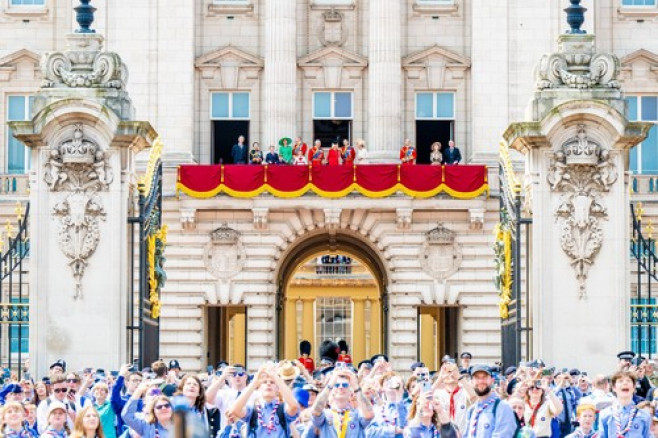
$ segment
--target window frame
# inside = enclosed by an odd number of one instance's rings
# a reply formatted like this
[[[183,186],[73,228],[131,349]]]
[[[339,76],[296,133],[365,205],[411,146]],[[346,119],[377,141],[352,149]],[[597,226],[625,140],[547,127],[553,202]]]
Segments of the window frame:
[[[312,97],[312,120],[354,120],[354,91],[348,90],[314,90]],[[350,95],[350,117],[338,117],[334,114],[336,113],[335,96],[336,93],[345,93]],[[320,93],[330,93],[330,115],[327,117],[316,117],[315,111],[316,95]]]
[[[640,5],[636,4],[625,4],[625,1],[628,1],[627,0],[620,0],[620,7],[625,8],[655,8],[658,4],[657,0],[649,0],[649,1],[653,1],[653,4],[648,5],[644,4]],[[638,0],[636,0],[629,0],[629,1],[634,2]],[[647,1],[648,0],[641,0],[643,1]]]
[[[5,143],[5,164],[4,169],[7,174],[18,175],[27,173],[31,167],[31,158],[30,149],[24,145],[23,145],[25,153],[24,160],[25,165],[22,173],[10,173],[10,141],[14,138],[11,134],[11,129],[7,122],[20,121],[27,121],[31,120],[31,111],[33,104],[33,94],[13,93],[7,93],[5,103]],[[21,97],[26,101],[27,105],[24,105],[24,114],[22,119],[10,119],[10,97]]]
[[[38,8],[42,8],[46,6],[46,0],[30,0],[34,2],[40,1],[41,3],[38,4],[34,3],[30,4],[20,3],[14,3],[17,1],[26,1],[24,0],[9,0],[9,7],[12,8],[22,8],[24,7],[29,8],[33,7]]]
[[[651,175],[658,174],[658,172],[645,173],[643,169],[642,154],[643,141],[630,150],[629,151],[629,170],[634,175]],[[626,102],[630,98],[636,98],[636,116],[634,120],[629,119],[629,121],[642,121],[648,123],[652,123],[655,127],[650,129],[658,129],[658,115],[655,120],[643,120],[642,111],[642,99],[646,97],[650,97],[658,99],[658,95],[654,94],[630,94],[630,93],[625,96]],[[636,157],[637,167],[635,170],[631,169],[631,159],[630,155],[634,149],[636,152]]]
[[[415,120],[435,120],[452,121],[456,121],[456,92],[451,90],[426,90],[424,91],[416,91],[415,95],[414,104],[414,112]],[[452,117],[438,117],[438,110],[437,106],[439,94],[450,94],[452,97]],[[419,117],[418,112],[418,96],[421,94],[432,94],[432,117]]]
[[[224,90],[215,90],[210,92],[209,107],[209,116],[211,121],[218,120],[237,120],[250,121],[251,119],[252,102],[251,101],[251,91],[235,90],[228,91]],[[228,117],[213,117],[213,94],[228,94]],[[248,113],[246,117],[237,117],[233,116],[234,100],[233,96],[236,94],[247,94],[248,98]]]

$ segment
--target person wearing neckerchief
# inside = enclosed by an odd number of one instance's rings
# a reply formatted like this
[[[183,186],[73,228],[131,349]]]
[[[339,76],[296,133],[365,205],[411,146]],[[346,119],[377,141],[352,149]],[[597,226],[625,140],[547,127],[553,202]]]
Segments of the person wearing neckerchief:
[[[561,402],[552,390],[548,386],[547,378],[531,381],[528,385],[528,390],[525,396],[526,404],[524,417],[525,423],[531,427],[538,438],[547,438],[551,436],[551,425],[552,419],[556,417],[562,412],[563,406]]]
[[[363,393],[355,374],[347,368],[337,368],[331,373],[327,384],[317,397],[312,409],[312,427],[307,427],[303,438],[317,437],[322,438],[362,438],[366,436],[366,430],[370,425],[375,415],[372,404]],[[358,406],[355,410],[351,405],[351,399],[354,394]]]
[[[637,379],[636,375],[630,371],[622,370],[614,374],[611,378],[612,386],[616,399],[611,406],[606,408],[600,413],[598,430],[600,434],[600,438],[651,438],[652,436],[650,429],[651,423],[651,418],[645,411],[637,409],[633,401],[633,396]]]
[[[62,402],[52,402],[48,408],[46,415],[46,426],[43,433],[41,434],[41,438],[68,438],[67,415],[67,408]]]
[[[195,375],[186,375],[179,384],[178,389],[178,394],[181,394],[187,402],[192,412],[196,414],[202,421],[205,425],[209,437],[214,438],[220,430],[220,420],[219,409],[212,407],[210,408],[206,407],[206,402],[205,389],[200,380]]]
[[[76,418],[73,430],[71,433],[69,438],[108,438],[104,431],[98,411],[93,406],[89,405],[80,411]]]
[[[471,369],[472,382],[478,399],[476,403],[470,407],[467,413],[467,425],[463,435],[464,438],[495,438],[512,437],[516,429],[516,425],[515,414],[507,403],[501,400],[492,390],[494,382],[490,368],[485,365],[473,365]]]
[[[0,411],[0,435],[4,438],[35,438],[37,435],[25,426],[25,411],[22,405],[17,402],[9,402],[4,405]]]
[[[537,438],[532,428],[526,425],[524,416],[526,404],[524,398],[517,395],[513,395],[506,400],[514,412],[515,414],[515,418],[517,421],[517,428],[512,438]]]
[[[0,405],[9,402],[15,402],[22,403],[24,400],[24,393],[23,389],[19,384],[15,383],[8,383],[0,392]]]
[[[291,389],[281,378],[278,374],[274,364],[268,363],[260,368],[251,382],[238,398],[231,409],[229,409],[229,414],[245,422],[248,427],[247,438],[284,438],[289,436],[289,426],[294,422],[299,414],[299,405],[293,394]],[[246,404],[257,389],[260,395],[253,404]]]
[[[410,419],[408,424],[404,429],[404,438],[456,438],[459,436],[457,430],[450,421],[449,414],[443,407],[441,403],[432,398],[431,392],[417,394],[413,399],[409,415]]]
[[[154,396],[146,406],[144,410],[145,415],[143,419],[137,416],[138,407],[141,405],[141,398],[149,388],[148,382],[142,382],[133,393],[124,406],[121,416],[125,424],[133,430],[142,438],[168,438],[171,429],[173,425],[173,410],[170,399],[163,395]]]
[[[408,410],[403,398],[404,387],[401,377],[393,372],[389,372],[382,376],[379,383],[383,397],[383,403],[375,407],[375,419],[371,427],[376,428],[376,433],[377,437],[386,438],[402,438],[404,429],[407,423]]]
[[[75,410],[75,404],[67,400],[67,394],[69,389],[64,375],[58,374],[51,381],[52,391],[50,397],[42,402],[37,408],[37,428],[40,434],[44,432],[48,423],[47,417],[51,407],[54,404],[62,404],[69,413],[65,417],[68,427],[72,429]]]
[[[466,413],[471,404],[475,402],[477,398],[472,386],[468,380],[466,375],[461,375],[459,369],[454,361],[443,362],[436,381],[433,386],[435,399],[439,401],[448,413],[451,421],[461,433],[466,429]]]
[[[599,436],[598,432],[594,431],[593,427],[596,416],[596,409],[594,405],[583,404],[581,403],[577,409],[577,416],[579,425],[574,432],[565,438],[598,438]]]
[[[36,415],[37,409],[36,405],[33,402],[23,404],[25,412],[25,420],[24,424],[26,429],[30,432],[32,436],[37,437],[39,436],[37,429]]]
[[[246,388],[248,379],[247,372],[241,364],[235,364],[231,366],[224,367],[220,375],[212,377],[211,383],[206,392],[206,400],[216,406],[220,414],[220,428],[223,432],[227,424],[226,412],[239,396]],[[235,420],[233,423],[238,424]]]

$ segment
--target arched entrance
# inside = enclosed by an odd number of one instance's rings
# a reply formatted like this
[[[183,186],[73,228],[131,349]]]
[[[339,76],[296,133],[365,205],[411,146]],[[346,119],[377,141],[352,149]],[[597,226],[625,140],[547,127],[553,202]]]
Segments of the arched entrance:
[[[277,350],[280,358],[292,359],[299,357],[299,342],[305,338],[313,344],[312,358],[318,359],[316,348],[323,339],[345,339],[350,346],[353,361],[357,362],[374,354],[387,350],[387,296],[386,292],[387,276],[383,265],[373,248],[358,238],[347,234],[323,234],[308,237],[295,246],[284,258],[278,274],[278,343]]]

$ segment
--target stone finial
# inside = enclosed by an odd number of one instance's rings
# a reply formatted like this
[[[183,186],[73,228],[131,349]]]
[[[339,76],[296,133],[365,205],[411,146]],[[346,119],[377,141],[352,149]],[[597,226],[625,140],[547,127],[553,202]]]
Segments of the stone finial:
[[[580,5],[581,0],[570,0],[571,5],[563,10],[567,13],[567,23],[571,26],[570,30],[566,31],[567,34],[584,34],[587,32],[581,29],[581,27],[585,20],[584,14],[587,10],[586,8]]]
[[[73,9],[76,11],[76,20],[80,27],[74,33],[95,33],[95,30],[91,29],[90,26],[94,20],[94,13],[97,9],[89,4],[91,0],[80,0],[80,5],[79,5]]]

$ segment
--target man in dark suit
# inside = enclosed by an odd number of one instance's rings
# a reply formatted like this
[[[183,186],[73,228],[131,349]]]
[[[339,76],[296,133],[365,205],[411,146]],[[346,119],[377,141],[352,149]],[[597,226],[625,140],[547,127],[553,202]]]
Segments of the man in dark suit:
[[[457,165],[462,159],[459,149],[455,147],[455,144],[453,140],[449,140],[449,147],[444,150],[443,154],[444,164],[451,165]]]
[[[245,137],[241,135],[238,139],[238,144],[233,145],[231,154],[232,158],[233,164],[247,164],[247,147],[245,144]]]

